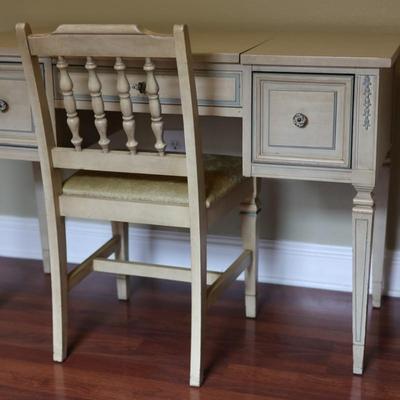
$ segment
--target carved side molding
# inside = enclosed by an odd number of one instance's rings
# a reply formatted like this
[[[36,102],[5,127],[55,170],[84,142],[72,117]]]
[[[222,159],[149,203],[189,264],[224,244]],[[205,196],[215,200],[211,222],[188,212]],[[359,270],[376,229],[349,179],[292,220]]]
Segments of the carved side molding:
[[[371,79],[369,75],[366,75],[363,80],[363,94],[364,98],[363,107],[364,107],[363,112],[363,126],[367,131],[371,126],[371,109],[372,103],[371,99],[372,91],[372,83]]]

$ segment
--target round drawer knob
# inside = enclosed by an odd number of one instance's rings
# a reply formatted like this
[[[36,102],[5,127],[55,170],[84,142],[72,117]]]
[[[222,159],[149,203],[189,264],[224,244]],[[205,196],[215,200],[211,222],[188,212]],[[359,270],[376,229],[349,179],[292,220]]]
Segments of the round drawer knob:
[[[308,122],[308,120],[307,116],[301,113],[296,113],[293,117],[293,122],[296,127],[302,128],[306,126]]]
[[[9,107],[7,102],[4,100],[0,99],[0,112],[4,113],[5,112],[7,111]]]

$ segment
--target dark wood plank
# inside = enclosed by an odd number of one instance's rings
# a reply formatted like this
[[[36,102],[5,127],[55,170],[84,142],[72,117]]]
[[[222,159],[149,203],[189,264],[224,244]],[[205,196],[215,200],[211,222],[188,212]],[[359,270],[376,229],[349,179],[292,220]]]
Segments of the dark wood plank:
[[[190,316],[190,286],[186,284],[138,279],[134,281],[131,300],[127,303],[117,301],[114,278],[108,275],[93,274],[70,293],[70,356],[62,365],[51,361],[51,328],[50,279],[42,273],[41,262],[0,258],[0,399],[30,400],[65,399],[77,400],[128,399],[142,400],[167,399],[213,400],[308,399],[340,400],[347,399],[400,399],[400,300],[385,299],[382,310],[369,311],[370,325],[367,350],[368,366],[362,378],[351,375],[351,294],[260,284],[260,311],[257,321],[244,319],[243,284],[239,281],[209,312],[207,323],[206,352],[207,378],[201,389],[190,389],[188,384]]]

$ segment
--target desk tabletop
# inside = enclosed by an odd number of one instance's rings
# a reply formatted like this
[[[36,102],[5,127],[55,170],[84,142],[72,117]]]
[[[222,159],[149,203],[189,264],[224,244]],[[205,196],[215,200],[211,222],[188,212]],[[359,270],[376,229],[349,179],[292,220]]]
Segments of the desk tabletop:
[[[247,51],[269,39],[271,34],[263,32],[190,32],[190,38],[193,55],[196,61],[200,61],[224,63],[240,63],[241,55]]]
[[[352,33],[284,32],[271,33],[265,32],[204,32],[192,31],[190,35],[193,55],[196,62],[207,62],[239,64],[294,66],[336,67],[369,68],[390,68],[396,60],[399,53],[400,35],[361,33],[356,34]],[[0,56],[19,56],[14,32],[0,33]],[[49,32],[53,29],[38,29],[37,32]]]
[[[262,43],[272,35],[261,32],[251,32],[247,33],[237,32],[198,32],[194,31],[190,33],[191,44],[193,55],[196,62],[234,63],[240,63],[240,55],[246,51]],[[19,54],[15,36],[15,32],[0,32],[0,56],[18,56]],[[53,28],[34,30],[33,28],[34,33],[39,32],[51,32]]]
[[[399,53],[400,35],[379,34],[329,33],[305,33],[293,32],[291,33],[279,33],[273,34],[261,44],[245,52],[240,59],[242,64],[293,66],[337,67],[388,68],[394,64]]]

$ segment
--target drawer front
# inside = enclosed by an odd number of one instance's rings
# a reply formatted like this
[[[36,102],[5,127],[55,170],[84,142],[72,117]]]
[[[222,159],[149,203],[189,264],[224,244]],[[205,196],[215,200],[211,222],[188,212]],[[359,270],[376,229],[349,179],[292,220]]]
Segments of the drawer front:
[[[35,137],[35,128],[29,100],[27,87],[23,72],[22,64],[18,63],[0,63],[0,98],[5,106],[6,110],[0,112],[0,145],[34,146],[36,142]]]
[[[235,70],[230,71],[216,70],[198,70],[195,77],[196,83],[198,102],[199,106],[230,107],[241,107],[241,83],[242,75],[241,71]],[[178,79],[176,70],[166,70],[156,69],[156,78],[160,88],[160,100],[162,104],[171,105],[180,105],[180,96]],[[116,85],[117,84],[115,71],[109,67],[98,67],[97,72],[102,85],[103,98],[106,103],[118,103],[119,101]],[[77,66],[71,66],[68,70],[74,85],[74,92],[76,99],[82,103],[86,101],[90,104],[90,95],[88,89],[88,76],[87,72],[83,67]],[[127,78],[131,86],[140,82],[144,82],[146,77],[142,69],[138,68],[127,68]],[[136,90],[131,90],[132,102],[137,103],[148,103],[147,97]],[[55,81],[54,86],[56,91],[55,96],[55,100],[62,100],[62,95],[59,88],[59,73],[55,67],[54,73]]]
[[[344,168],[350,168],[352,114],[353,100],[353,75],[319,75],[303,74],[253,73],[253,131],[252,156],[253,162],[304,165]]]

